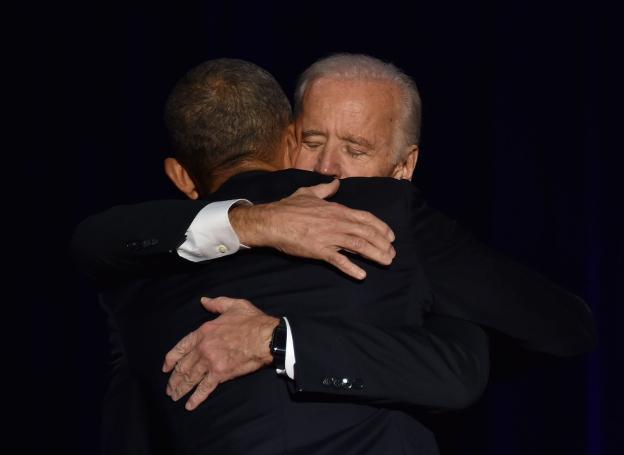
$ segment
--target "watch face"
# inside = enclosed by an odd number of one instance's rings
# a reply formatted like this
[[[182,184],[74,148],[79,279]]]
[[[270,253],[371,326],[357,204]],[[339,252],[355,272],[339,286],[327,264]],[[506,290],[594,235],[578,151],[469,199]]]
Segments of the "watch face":
[[[275,356],[285,356],[286,344],[287,332],[284,319],[281,317],[279,325],[275,329],[270,343],[270,347],[271,353]]]
[[[272,337],[269,345],[271,353],[273,357],[273,363],[277,369],[284,370],[285,366],[285,356],[287,335],[287,331],[285,321],[282,317],[278,326],[274,329]]]

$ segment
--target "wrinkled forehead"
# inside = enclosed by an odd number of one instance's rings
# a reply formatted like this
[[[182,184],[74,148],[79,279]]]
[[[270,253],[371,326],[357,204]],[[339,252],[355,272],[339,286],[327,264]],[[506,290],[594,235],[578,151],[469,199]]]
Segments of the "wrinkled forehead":
[[[399,86],[391,81],[372,79],[353,79],[330,77],[322,77],[314,80],[306,87],[302,100],[302,111],[310,107],[349,105],[361,108],[369,107],[389,111],[397,111],[401,106],[401,90]]]
[[[306,128],[322,131],[327,128],[339,130],[345,134],[384,136],[389,140],[396,134],[402,111],[400,88],[389,81],[321,78],[314,81],[307,87],[303,97],[298,123]]]

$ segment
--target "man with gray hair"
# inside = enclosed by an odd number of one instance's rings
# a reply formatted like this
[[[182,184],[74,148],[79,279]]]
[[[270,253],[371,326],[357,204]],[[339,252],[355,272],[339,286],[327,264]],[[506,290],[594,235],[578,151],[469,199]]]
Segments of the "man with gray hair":
[[[398,131],[391,133],[396,139],[397,143],[393,145],[396,151],[395,160],[399,160],[403,155],[407,155],[420,143],[421,115],[421,99],[416,85],[412,79],[391,63],[387,63],[366,55],[358,54],[337,54],[316,62],[303,72],[299,79],[294,96],[294,110],[296,119],[302,118],[305,95],[307,100],[307,104],[311,110],[310,101],[316,99],[310,87],[321,80],[349,82],[349,89],[353,88],[353,83],[376,82],[381,83],[381,88],[386,82],[386,88],[390,88],[394,96],[394,102],[387,101],[383,104],[390,104],[399,111],[400,120],[397,124]]]
[[[338,54],[315,63],[302,74],[295,92],[295,111],[297,134],[300,144],[295,166],[340,178],[355,176],[385,176],[403,179],[410,179],[417,160],[421,120],[421,100],[416,86],[410,78],[393,65],[365,55]]]

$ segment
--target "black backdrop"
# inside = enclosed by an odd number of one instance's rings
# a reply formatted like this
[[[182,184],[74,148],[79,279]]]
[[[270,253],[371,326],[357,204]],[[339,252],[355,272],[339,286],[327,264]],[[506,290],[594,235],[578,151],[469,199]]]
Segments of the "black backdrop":
[[[39,448],[59,448],[68,454],[97,453],[99,406],[105,383],[105,325],[93,291],[67,259],[67,244],[75,224],[86,215],[115,204],[161,197],[177,197],[161,172],[167,145],[161,116],[164,99],[177,78],[202,60],[223,56],[249,59],[272,72],[290,95],[297,75],[315,59],[336,51],[365,52],[395,63],[418,81],[424,104],[422,151],[414,181],[426,193],[432,205],[457,218],[483,240],[536,269],[585,298],[596,313],[600,347],[589,356],[563,361],[538,359],[536,368],[512,376],[498,375],[483,398],[473,409],[429,422],[438,432],[443,454],[588,454],[621,453],[624,395],[620,370],[622,340],[617,327],[623,322],[622,191],[619,179],[622,167],[620,84],[621,37],[616,10],[608,10],[606,2],[549,4],[535,0],[501,2],[409,2],[344,3],[208,2],[114,8],[113,4],[33,7],[23,36],[31,46],[14,70],[27,86],[21,98],[29,119],[23,140],[35,139],[33,151],[16,149],[12,155],[22,159],[26,177],[18,191],[27,198],[25,223],[12,236],[28,233],[37,243],[25,248],[28,270],[16,279],[22,290],[39,290],[30,314],[32,366],[28,375],[40,384],[30,389],[29,425],[38,429],[31,441]],[[42,278],[33,284],[33,257]]]

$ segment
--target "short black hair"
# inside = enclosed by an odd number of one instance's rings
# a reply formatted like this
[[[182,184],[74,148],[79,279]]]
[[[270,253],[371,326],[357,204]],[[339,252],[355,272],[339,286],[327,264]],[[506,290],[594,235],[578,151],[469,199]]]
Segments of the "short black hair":
[[[200,194],[208,193],[212,176],[216,173],[250,159],[272,162],[285,129],[292,120],[291,106],[281,87],[269,72],[252,63],[243,60],[222,58],[207,61],[192,69],[177,82],[167,100],[165,110],[165,121],[176,157],[193,178]]]

